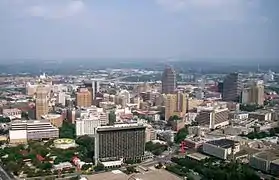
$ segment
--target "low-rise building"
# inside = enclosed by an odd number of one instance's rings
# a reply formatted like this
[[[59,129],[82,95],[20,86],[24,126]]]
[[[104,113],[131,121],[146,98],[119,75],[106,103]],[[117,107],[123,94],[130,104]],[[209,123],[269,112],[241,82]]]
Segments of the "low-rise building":
[[[145,135],[145,142],[147,142],[151,141],[156,140],[156,136],[157,137],[155,129],[150,125],[148,125],[146,126]]]
[[[27,121],[20,121],[11,123],[10,129],[9,132],[9,139],[10,143],[27,143],[28,140],[36,140],[49,139],[58,138],[59,136],[59,129],[51,124],[49,121],[41,120],[42,121],[37,120],[31,121],[33,120],[29,120]]]
[[[63,122],[63,118],[61,114],[56,114],[50,113],[45,115],[44,116],[43,114],[42,119],[49,120],[52,125],[55,125],[53,126],[60,128],[58,127],[62,127]]]
[[[214,129],[219,128],[225,126],[229,124],[229,112],[228,108],[218,108],[210,107],[207,107],[200,109],[197,116],[195,120],[197,121],[199,125],[209,127],[210,129]]]
[[[20,119],[21,119],[21,115],[22,111],[20,109],[16,108],[10,108],[12,109],[8,108],[10,109],[2,109],[2,113],[4,117],[7,117],[11,119],[9,120]]]
[[[276,174],[277,173],[278,175],[279,169],[279,151],[277,150],[266,150],[268,151],[263,151],[255,154],[250,157],[249,162],[250,166],[256,169],[260,170],[264,172]]]
[[[249,114],[249,118],[258,119],[260,121],[268,121],[272,120],[272,112],[270,111],[264,110],[260,110],[255,112],[250,112]]]
[[[203,152],[205,153],[221,159],[228,159],[228,156],[231,155],[232,155],[240,151],[240,147],[239,142],[237,142],[232,140],[226,139],[221,139],[217,140],[209,141],[203,144]]]

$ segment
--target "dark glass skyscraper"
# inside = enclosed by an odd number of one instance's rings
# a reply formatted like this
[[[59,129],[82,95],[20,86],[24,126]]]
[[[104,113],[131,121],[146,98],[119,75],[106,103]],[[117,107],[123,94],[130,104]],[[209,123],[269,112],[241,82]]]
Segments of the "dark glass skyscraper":
[[[162,93],[167,94],[173,94],[175,92],[176,86],[176,74],[173,68],[169,66],[167,66],[164,71],[162,75]]]
[[[242,87],[240,77],[238,73],[232,73],[228,75],[227,75],[224,80],[223,84],[222,99],[225,101],[230,101],[239,102],[241,94]]]
[[[95,145],[95,158],[96,158],[102,161],[115,159],[119,160],[120,158],[129,159],[140,159],[144,156],[145,142],[145,126],[141,125],[129,125],[104,126],[96,128],[97,133]]]

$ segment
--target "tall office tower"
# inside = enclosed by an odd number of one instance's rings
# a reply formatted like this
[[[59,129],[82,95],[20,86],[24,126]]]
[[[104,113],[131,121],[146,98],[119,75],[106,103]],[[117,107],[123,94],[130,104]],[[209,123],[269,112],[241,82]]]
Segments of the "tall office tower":
[[[92,103],[93,105],[96,98],[97,93],[100,92],[100,85],[99,81],[93,80],[92,82],[88,81],[84,82],[84,86],[88,89],[92,96]]]
[[[176,88],[176,74],[173,68],[169,66],[167,66],[162,75],[162,93],[167,94],[173,94],[175,92]]]
[[[96,95],[96,94],[100,92],[100,85],[99,81],[95,80],[93,80],[92,82],[93,96],[92,97],[95,101]]]
[[[264,103],[264,85],[260,82],[254,82],[250,87],[246,88],[242,91],[242,103],[248,104],[252,104],[263,105]]]
[[[76,105],[79,107],[90,107],[92,104],[92,96],[90,92],[87,88],[79,88],[78,92],[76,94]]]
[[[125,159],[140,159],[144,156],[145,146],[145,126],[137,124],[120,124],[122,125],[106,126],[101,126],[96,129],[97,134],[95,144],[95,157],[96,163],[99,159],[101,161],[118,160],[122,158]]]
[[[239,102],[240,100],[241,93],[242,87],[239,75],[238,73],[232,73],[226,76],[224,81],[223,84],[222,99],[225,101],[230,101]]]
[[[49,110],[48,105],[48,91],[47,87],[43,85],[39,85],[36,90],[36,98],[35,102],[36,106],[36,119],[41,119],[42,117],[42,115],[46,115],[47,114]]]
[[[217,89],[218,87],[218,92],[222,94],[223,94],[223,82],[218,82]]]
[[[165,104],[165,120],[168,120],[171,116],[176,115],[180,117],[183,117],[185,115],[187,108],[187,95],[183,93],[179,92],[175,93],[177,94],[168,94],[166,95]]]

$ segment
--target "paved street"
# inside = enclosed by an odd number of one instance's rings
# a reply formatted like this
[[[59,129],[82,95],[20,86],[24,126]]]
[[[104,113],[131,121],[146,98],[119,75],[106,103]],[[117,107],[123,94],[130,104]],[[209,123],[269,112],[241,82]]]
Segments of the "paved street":
[[[1,166],[0,167],[0,180],[11,180],[11,178],[9,176]]]

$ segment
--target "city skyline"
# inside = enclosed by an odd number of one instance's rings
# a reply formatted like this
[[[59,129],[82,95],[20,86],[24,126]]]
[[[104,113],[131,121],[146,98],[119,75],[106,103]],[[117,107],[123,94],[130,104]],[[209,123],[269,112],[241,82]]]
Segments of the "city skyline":
[[[2,0],[0,4],[0,40],[0,62],[9,59],[58,59],[81,58],[159,58],[163,59],[174,58],[182,59],[201,58],[225,58],[232,59],[237,58],[252,59],[279,58],[278,49],[278,14],[277,9],[279,2],[275,0],[266,1],[262,0],[214,0],[210,1],[202,0],[159,0],[149,1],[145,0],[134,2],[123,0],[115,2],[107,1],[66,0],[56,1],[52,0],[48,1],[44,0],[39,1],[29,0]]]

